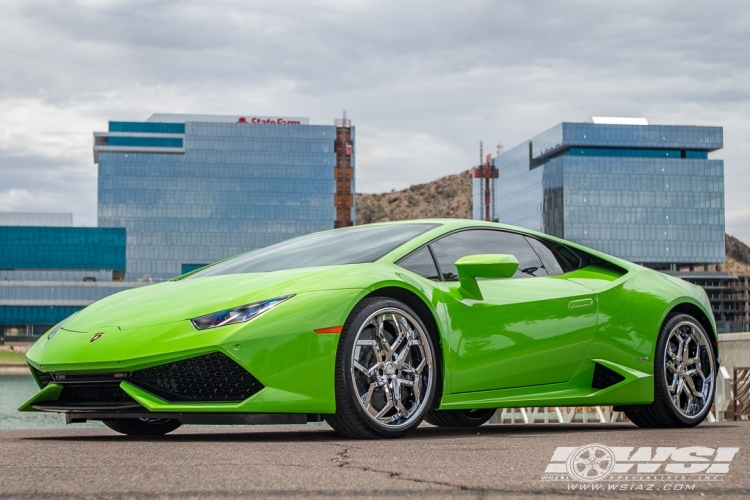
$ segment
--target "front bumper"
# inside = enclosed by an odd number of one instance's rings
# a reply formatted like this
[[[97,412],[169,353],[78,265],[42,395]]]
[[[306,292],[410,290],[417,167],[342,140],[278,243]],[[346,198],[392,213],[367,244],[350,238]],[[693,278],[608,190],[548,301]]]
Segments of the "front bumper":
[[[301,294],[249,322],[205,331],[196,331],[188,320],[127,331],[114,327],[105,327],[89,332],[60,331],[51,339],[44,337],[34,345],[26,357],[43,390],[21,407],[20,411],[57,411],[67,413],[74,411],[103,410],[116,405],[122,412],[135,410],[153,413],[289,413],[326,414],[335,412],[334,371],[339,335],[318,335],[313,330],[343,324],[359,293],[352,289]],[[95,341],[90,339],[98,333],[103,333]]]
[[[31,405],[34,409],[46,411],[58,411],[92,409],[131,409],[144,407],[129,393],[134,391],[137,397],[144,397],[136,389],[151,397],[157,397],[162,403],[187,402],[208,402],[212,403],[241,402],[249,398],[264,388],[260,382],[236,362],[224,354],[218,352],[128,373],[123,372],[104,374],[52,374],[31,368],[43,390],[50,384],[61,387],[55,401],[36,402]]]

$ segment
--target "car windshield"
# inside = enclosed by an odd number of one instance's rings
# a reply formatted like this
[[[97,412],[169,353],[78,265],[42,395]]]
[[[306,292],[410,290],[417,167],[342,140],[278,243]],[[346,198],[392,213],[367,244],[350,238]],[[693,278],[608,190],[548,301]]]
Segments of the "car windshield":
[[[388,253],[417,236],[438,226],[438,224],[413,223],[415,224],[401,224],[361,226],[311,234],[289,240],[244,254],[207,268],[186,278],[187,279],[221,275],[276,271],[301,268],[374,262]]]

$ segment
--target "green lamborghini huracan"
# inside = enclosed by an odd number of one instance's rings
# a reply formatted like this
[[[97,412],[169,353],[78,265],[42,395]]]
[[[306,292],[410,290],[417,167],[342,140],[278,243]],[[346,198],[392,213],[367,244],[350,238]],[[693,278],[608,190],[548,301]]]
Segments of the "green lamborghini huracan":
[[[94,303],[50,329],[27,353],[28,364],[41,390],[19,410],[65,413],[68,423],[100,420],[115,431],[132,435],[162,435],[184,424],[300,423],[325,420],[341,435],[354,438],[399,437],[411,431],[424,420],[437,426],[464,427],[484,424],[498,407],[614,405],[641,427],[690,427],[702,422],[711,408],[718,368],[717,334],[705,291],[689,283],[548,235],[496,223],[450,219],[374,224],[311,234],[233,257],[163,283],[122,292]]]

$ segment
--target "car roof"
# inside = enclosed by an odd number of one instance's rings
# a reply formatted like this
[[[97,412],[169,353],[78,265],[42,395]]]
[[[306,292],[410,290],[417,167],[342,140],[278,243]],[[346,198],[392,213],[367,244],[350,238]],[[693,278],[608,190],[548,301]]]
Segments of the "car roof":
[[[427,243],[447,233],[462,229],[484,228],[491,229],[500,229],[529,235],[538,236],[549,240],[558,241],[558,239],[545,234],[541,234],[527,229],[509,225],[486,221],[466,219],[449,218],[433,219],[416,219],[400,221],[393,221],[369,224],[373,226],[384,225],[427,224],[433,224],[435,227],[413,238],[387,254],[377,261],[394,263],[403,257]]]
[[[525,228],[500,223],[468,219],[448,218],[436,219],[417,219],[377,223],[372,225],[401,224],[412,224],[416,223],[429,224],[436,224],[436,227],[419,235],[390,252],[378,260],[379,263],[394,263],[410,253],[444,234],[462,229],[483,228],[504,230],[523,234],[547,241],[559,243],[582,251],[629,270],[640,267],[632,263],[618,258],[566,240],[543,233]]]

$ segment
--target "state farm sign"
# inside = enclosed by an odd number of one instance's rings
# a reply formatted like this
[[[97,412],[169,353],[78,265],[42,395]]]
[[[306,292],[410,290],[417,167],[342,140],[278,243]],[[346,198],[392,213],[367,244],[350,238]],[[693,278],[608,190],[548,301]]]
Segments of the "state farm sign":
[[[240,117],[236,123],[265,124],[297,125],[302,125],[304,121],[308,121],[298,118],[291,118],[269,117]]]

